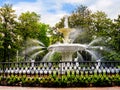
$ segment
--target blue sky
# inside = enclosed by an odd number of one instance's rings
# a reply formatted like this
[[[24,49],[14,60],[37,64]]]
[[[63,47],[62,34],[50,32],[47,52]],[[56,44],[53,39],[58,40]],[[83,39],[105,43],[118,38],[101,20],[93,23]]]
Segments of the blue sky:
[[[120,0],[0,0],[0,7],[6,3],[12,4],[13,5],[13,9],[17,10],[16,11],[16,13],[18,16],[22,13],[20,12],[33,11],[41,15],[41,22],[43,22],[47,24],[51,24],[49,25],[54,26],[55,24],[55,23],[59,22],[60,18],[64,16],[65,15],[69,15],[76,7],[76,6],[80,5],[84,5],[88,7],[88,8],[94,12],[98,11],[96,10],[104,11],[108,16],[109,17],[113,19],[113,18],[117,18],[118,14],[120,14]]]

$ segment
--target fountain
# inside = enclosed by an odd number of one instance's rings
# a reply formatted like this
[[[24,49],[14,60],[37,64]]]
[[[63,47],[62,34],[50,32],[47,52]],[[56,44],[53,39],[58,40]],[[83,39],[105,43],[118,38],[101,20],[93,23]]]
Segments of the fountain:
[[[69,35],[72,31],[74,29],[68,28],[68,20],[67,16],[65,16],[65,20],[64,25],[65,27],[58,30],[59,32],[63,34],[63,43],[59,44],[55,44],[48,47],[48,50],[52,52],[57,52],[61,53],[62,57],[62,61],[72,61],[72,57],[73,53],[78,52],[76,51],[81,51],[85,50],[85,45],[73,43],[70,43]]]
[[[73,61],[71,60],[77,61],[79,58],[82,62],[84,59],[81,54],[80,52],[81,50],[81,52],[84,51],[88,53],[92,56],[92,60],[97,60],[100,58],[95,54],[98,53],[93,50],[95,49],[99,49],[103,50],[103,47],[99,46],[92,46],[99,41],[103,40],[101,38],[95,39],[91,42],[88,44],[82,44],[76,43],[72,43],[73,41],[72,38],[73,38],[74,40],[77,35],[78,35],[79,32],[80,34],[80,30],[76,30],[72,28],[69,28],[68,25],[68,18],[69,17],[65,16],[64,28],[59,29],[58,32],[62,33],[63,35],[63,43],[55,44],[51,45],[47,48],[43,43],[37,40],[31,39],[33,40],[27,41],[30,43],[30,47],[27,48],[26,53],[29,54],[29,53],[31,54],[32,53],[32,55],[29,56],[33,59],[37,58],[35,57],[40,54],[41,53],[42,53],[47,49],[50,51],[44,56],[42,60],[43,62],[46,61],[51,61],[51,57],[53,56],[55,52],[61,53],[62,59],[61,61]],[[76,51],[77,55],[77,58],[73,59],[72,56]],[[72,35],[72,37],[71,39],[70,35],[73,34],[74,34],[76,35]],[[74,33],[77,31],[77,34]],[[104,49],[105,51],[106,46]],[[74,38],[73,36],[75,36]],[[35,46],[34,44],[35,42]],[[35,52],[33,53],[31,52]]]

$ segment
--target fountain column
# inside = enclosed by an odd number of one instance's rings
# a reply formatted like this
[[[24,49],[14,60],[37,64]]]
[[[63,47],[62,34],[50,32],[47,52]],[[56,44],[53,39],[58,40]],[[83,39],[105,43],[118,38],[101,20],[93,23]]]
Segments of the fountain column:
[[[62,52],[62,61],[72,61],[72,54],[74,53],[70,52]]]

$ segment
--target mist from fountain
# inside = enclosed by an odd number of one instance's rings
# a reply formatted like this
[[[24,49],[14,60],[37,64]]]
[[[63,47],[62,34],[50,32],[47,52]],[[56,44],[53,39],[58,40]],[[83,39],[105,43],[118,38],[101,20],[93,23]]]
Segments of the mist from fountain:
[[[97,42],[101,41],[102,39],[103,38],[99,38],[95,39],[87,45],[90,46],[96,43]]]
[[[28,39],[28,41],[27,41],[27,48],[22,52],[22,54],[27,54],[28,55],[31,54],[30,56],[30,58],[35,59],[37,55],[39,55],[40,53],[43,53],[45,51],[45,49],[47,49],[47,47],[41,42],[39,40],[35,40],[35,39]],[[32,54],[31,53],[32,53]]]
[[[36,50],[40,50],[46,47],[38,46],[31,46],[33,47],[29,47],[26,49],[26,53],[32,52],[32,51]]]
[[[51,58],[54,53],[54,51],[50,52],[49,52],[43,57],[42,62],[46,61],[50,61]]]
[[[36,57],[37,55],[44,52],[44,50],[40,51],[39,51],[35,53],[30,56],[32,58]]]
[[[71,43],[75,43],[73,42],[77,39],[75,38],[79,38],[77,37],[83,33],[84,32],[80,29],[73,29],[71,33],[69,34],[70,42]]]
[[[82,56],[78,51],[77,53],[77,57],[75,61],[78,61],[79,58],[81,61],[85,61],[84,60]]]
[[[94,51],[88,50],[86,49],[85,51],[89,53],[95,61],[96,60],[98,59],[98,58],[96,54],[95,55]]]

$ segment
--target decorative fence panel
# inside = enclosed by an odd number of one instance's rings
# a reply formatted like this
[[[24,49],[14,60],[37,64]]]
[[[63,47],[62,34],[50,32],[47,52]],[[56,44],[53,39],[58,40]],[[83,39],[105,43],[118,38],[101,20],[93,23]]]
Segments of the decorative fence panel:
[[[47,75],[55,75],[53,74],[60,75],[66,75],[70,74],[71,76],[71,74],[78,75],[86,75],[103,74],[120,74],[120,61],[97,61],[99,62],[93,61],[86,61],[82,62],[0,62],[0,76],[4,76],[4,77],[12,75],[26,75],[31,76],[36,75],[40,76]]]

